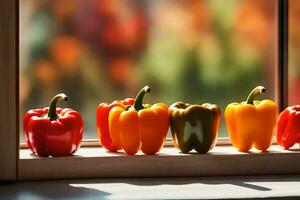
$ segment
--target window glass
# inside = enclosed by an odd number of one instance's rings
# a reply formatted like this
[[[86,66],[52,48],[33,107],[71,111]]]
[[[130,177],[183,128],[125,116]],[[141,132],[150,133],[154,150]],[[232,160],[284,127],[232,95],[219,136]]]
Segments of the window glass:
[[[69,97],[68,107],[72,107],[82,113],[85,123],[85,133],[84,138],[97,138],[95,123],[96,106],[101,102],[135,96],[139,89],[146,84],[152,86],[152,91],[144,100],[151,103],[164,102],[170,105],[176,101],[183,101],[200,104],[207,102],[219,104],[224,112],[226,105],[234,101],[244,101],[251,89],[258,85],[265,85],[269,91],[260,98],[269,98],[274,99],[274,78],[276,59],[276,0],[159,0],[155,1],[147,0],[47,0],[40,1],[34,0],[20,1],[20,109],[22,113],[29,109],[47,106],[51,98],[56,94],[62,92],[66,93]],[[219,134],[228,137],[223,117]]]
[[[290,3],[289,8],[289,80],[289,105],[300,104],[300,1],[294,0],[290,0],[289,3]]]

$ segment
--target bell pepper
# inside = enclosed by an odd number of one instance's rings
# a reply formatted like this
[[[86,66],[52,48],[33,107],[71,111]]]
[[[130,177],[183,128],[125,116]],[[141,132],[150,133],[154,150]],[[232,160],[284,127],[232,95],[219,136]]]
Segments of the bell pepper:
[[[215,104],[211,104],[207,103],[200,105],[192,105],[187,103],[181,102],[176,102],[170,106],[170,121],[171,133],[174,145],[183,153],[187,153],[194,149],[199,153],[206,153],[213,148],[216,142],[221,115],[221,110],[219,106]]]
[[[227,106],[225,112],[225,119],[229,135],[232,143],[238,150],[242,152],[246,152],[250,150],[253,146],[257,149],[262,151],[266,151],[272,143],[273,132],[276,124],[277,108],[276,104],[270,100],[254,101],[254,98],[258,95],[256,94],[264,93],[266,89],[262,86],[258,86],[252,90],[247,99],[246,102],[238,103],[232,103]]]
[[[84,126],[82,118],[80,114],[74,110],[69,108],[57,108],[57,102],[60,100],[68,101],[68,97],[64,94],[57,94],[51,101],[49,108],[38,109],[34,109],[30,110],[24,114],[24,118],[23,122],[25,138],[28,146],[34,154],[42,157],[53,156],[67,156],[71,155],[77,151],[80,146],[83,134],[83,126]]]
[[[97,127],[97,131],[100,142],[101,145],[109,151],[114,152],[121,149],[121,147],[119,144],[112,140],[109,129],[109,124],[108,120],[109,114],[112,108],[116,106],[125,106],[129,105],[130,106],[134,104],[134,99],[132,98],[127,98],[121,101],[114,101],[114,102],[110,104],[106,102],[100,104],[97,108],[96,123]]]
[[[300,144],[300,105],[293,105],[295,106],[290,106],[280,113],[277,123],[276,134],[277,132],[277,143],[287,149],[291,148],[296,143]]]
[[[151,106],[152,105],[147,104],[143,105],[143,99],[145,94],[151,91],[150,87],[146,86],[138,93],[133,106],[118,105],[110,110],[109,117],[109,130],[113,141],[120,147],[129,155],[134,155],[141,149],[143,153],[148,154],[156,154],[160,150],[164,143],[167,133],[169,126],[169,113],[168,106],[162,103],[158,103]]]

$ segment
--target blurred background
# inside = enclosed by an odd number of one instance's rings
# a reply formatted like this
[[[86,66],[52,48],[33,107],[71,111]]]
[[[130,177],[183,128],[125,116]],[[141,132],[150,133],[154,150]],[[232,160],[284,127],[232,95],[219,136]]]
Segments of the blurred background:
[[[290,0],[289,3],[290,3],[289,8],[289,77],[288,81],[289,87],[289,105],[300,104],[300,1],[298,0]]]
[[[132,97],[146,84],[152,86],[152,93],[146,96],[145,101],[150,103],[161,102],[171,104],[176,101],[183,101],[200,104],[207,102],[219,104],[223,112],[227,103],[245,100],[251,89],[258,85],[267,86],[267,93],[260,98],[275,99],[276,45],[276,0],[158,0],[154,1],[148,0],[28,0],[20,2],[20,110],[22,114],[30,109],[48,106],[50,100],[56,93],[65,92],[70,100],[67,105],[81,112],[85,121],[85,131],[84,138],[97,138],[95,123],[96,106],[101,102]],[[300,87],[300,63],[300,20],[300,1],[292,0],[291,12],[290,77],[290,103],[299,103]],[[220,136],[227,137],[227,132],[223,120],[219,132]]]

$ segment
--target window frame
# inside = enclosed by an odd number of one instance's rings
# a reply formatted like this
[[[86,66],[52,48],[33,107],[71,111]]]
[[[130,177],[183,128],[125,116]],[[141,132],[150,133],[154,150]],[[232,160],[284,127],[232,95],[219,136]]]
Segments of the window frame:
[[[25,177],[20,177],[18,173],[23,171],[22,161],[19,157],[20,146],[19,145],[19,0],[4,0],[0,2],[0,22],[1,26],[0,33],[0,85],[1,89],[0,102],[0,141],[2,141],[0,147],[0,157],[1,161],[0,168],[0,180],[8,180],[31,179],[30,174]],[[278,25],[277,28],[278,41],[277,46],[277,56],[276,91],[276,100],[281,110],[288,105],[288,72],[288,0],[277,0]],[[212,162],[217,155],[193,155],[182,156],[170,156],[171,159],[184,158],[178,162],[185,162],[185,159],[200,163],[204,161],[204,166],[213,166],[217,163]],[[299,154],[295,153],[287,154],[289,155],[281,154],[281,157],[284,161],[287,166],[289,161],[293,166],[300,166]],[[55,158],[41,159],[34,158],[28,162],[35,162],[35,166],[41,164],[46,163],[51,165],[51,163],[57,164],[58,159]],[[292,173],[300,169],[289,167],[283,170],[283,165],[280,165],[281,170],[277,166],[275,170],[271,170],[272,173]],[[156,157],[138,156],[136,158],[128,156],[127,161],[133,160],[140,161],[137,159],[147,160],[147,164],[151,163],[151,159],[161,159],[160,155]],[[92,148],[100,145],[97,140],[92,140],[83,142],[83,148]],[[92,171],[86,176],[79,175],[75,176],[64,176],[63,174],[56,178],[81,178],[94,177]],[[87,157],[83,159],[85,165],[98,163],[99,159],[94,159]],[[215,173],[216,175],[220,175],[239,174],[239,170],[229,172],[225,170],[223,173]],[[181,176],[188,175],[213,175],[214,173],[202,174],[196,173],[195,169],[193,173],[186,174],[181,172]],[[220,139],[218,145],[226,145],[230,144],[228,139]],[[247,156],[241,154],[237,157],[242,157],[247,163],[252,159],[251,155]],[[278,155],[270,153],[271,154],[262,154],[262,157],[270,159]],[[77,157],[71,157],[68,161],[69,163],[78,162]],[[64,165],[63,159],[59,158],[60,164]],[[252,169],[252,173],[240,173],[241,174],[256,174]],[[167,141],[167,146],[171,146],[171,142]],[[21,144],[21,149],[27,146]],[[220,156],[224,160],[229,158]],[[299,158],[295,160],[295,154]],[[123,160],[125,156],[121,156]],[[149,169],[148,165],[145,169]],[[47,178],[46,174],[43,178]],[[143,173],[138,175],[143,176]],[[238,159],[237,161],[243,161]],[[192,165],[195,167],[198,165]],[[147,176],[147,172],[144,175]]]
[[[19,137],[18,133],[19,127],[19,65],[19,50],[18,46],[19,28],[18,24],[19,18],[19,7],[18,0],[5,0],[0,2],[0,23],[1,27],[0,32],[0,89],[1,93],[0,98],[0,139],[1,143],[0,148],[0,157],[1,161],[0,168],[0,180],[16,180],[18,173],[18,166],[19,150],[18,145]]]

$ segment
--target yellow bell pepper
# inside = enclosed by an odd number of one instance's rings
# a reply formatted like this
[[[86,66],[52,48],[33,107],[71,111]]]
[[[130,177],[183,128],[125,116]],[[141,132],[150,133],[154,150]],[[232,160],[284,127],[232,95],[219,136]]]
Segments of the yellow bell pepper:
[[[232,143],[239,151],[246,152],[250,150],[254,146],[257,150],[265,151],[269,148],[272,143],[272,139],[275,126],[276,122],[277,112],[277,107],[275,103],[270,100],[254,101],[255,96],[260,93],[264,93],[266,88],[259,86],[252,90],[252,91],[249,95],[246,102],[238,103],[232,103],[227,106],[225,110],[225,119],[229,135]]]

